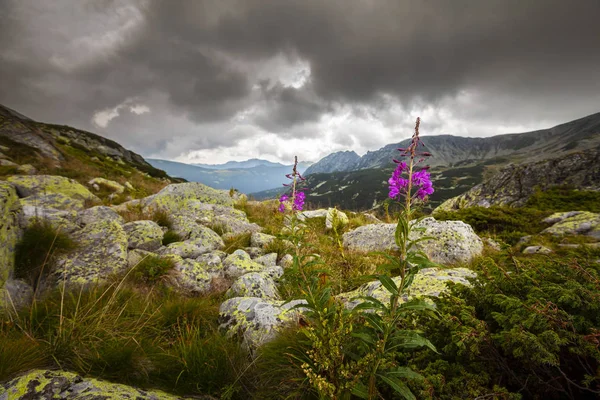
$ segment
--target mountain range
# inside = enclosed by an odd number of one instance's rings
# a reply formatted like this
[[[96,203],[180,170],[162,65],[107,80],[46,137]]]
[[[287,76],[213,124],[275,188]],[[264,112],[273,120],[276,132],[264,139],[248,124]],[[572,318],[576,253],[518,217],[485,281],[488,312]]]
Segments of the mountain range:
[[[218,189],[227,189],[234,188],[243,193],[248,193],[281,187],[286,180],[285,175],[290,173],[293,165],[286,165],[259,159],[250,159],[242,162],[232,161],[222,164],[215,165],[205,164],[190,164],[158,159],[146,159],[150,164],[167,172],[170,176],[182,178],[190,181],[199,182]],[[298,163],[298,171],[302,174],[311,163],[302,162]]]

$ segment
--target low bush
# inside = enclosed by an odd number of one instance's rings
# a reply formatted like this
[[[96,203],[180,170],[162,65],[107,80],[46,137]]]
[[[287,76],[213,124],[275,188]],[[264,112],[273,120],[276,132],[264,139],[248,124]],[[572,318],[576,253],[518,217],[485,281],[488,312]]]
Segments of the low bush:
[[[149,256],[143,258],[134,268],[130,275],[135,282],[148,285],[153,285],[161,281],[175,265],[173,259],[149,255]]]
[[[168,244],[182,241],[183,239],[178,233],[172,230],[169,230],[163,234],[162,245],[167,246]]]

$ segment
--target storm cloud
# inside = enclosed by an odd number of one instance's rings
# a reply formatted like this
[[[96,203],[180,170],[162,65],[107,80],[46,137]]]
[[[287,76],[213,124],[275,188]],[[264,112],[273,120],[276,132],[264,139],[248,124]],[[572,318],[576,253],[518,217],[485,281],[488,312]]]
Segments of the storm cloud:
[[[547,127],[599,111],[600,97],[600,2],[593,0],[484,0],[298,0],[171,0],[98,0],[74,1],[0,0],[2,12],[0,27],[0,102],[35,119],[77,126],[113,138],[143,155],[197,162],[212,162],[260,157],[283,161],[294,154],[313,161],[331,151],[351,149],[361,153],[407,137],[417,114],[423,117],[423,131],[429,134],[450,134],[480,136]]]

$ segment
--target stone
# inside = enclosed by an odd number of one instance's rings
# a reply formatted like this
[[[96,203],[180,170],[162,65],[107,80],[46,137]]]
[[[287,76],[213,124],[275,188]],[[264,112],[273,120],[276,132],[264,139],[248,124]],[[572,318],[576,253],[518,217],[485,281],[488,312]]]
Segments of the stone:
[[[494,251],[501,251],[502,248],[500,244],[494,240],[486,237],[487,238],[483,238],[483,242],[488,246],[488,248]]]
[[[262,233],[258,232],[254,232],[251,236],[251,246],[254,247],[259,247],[264,249],[264,248],[278,238],[275,237],[275,236]]]
[[[100,222],[106,222],[110,221],[121,225],[125,224],[123,218],[111,208],[106,206],[95,206],[81,211],[78,215],[77,222],[83,226],[92,224],[96,224]]]
[[[364,213],[363,215],[366,221],[370,224],[377,224],[384,223],[380,220],[374,215],[370,213]]]
[[[21,231],[19,223],[22,211],[20,202],[15,187],[6,182],[0,181],[0,275],[0,289],[4,284],[12,275],[14,269],[16,245],[21,235]]]
[[[528,246],[521,252],[524,254],[549,254],[553,252],[552,250],[543,246]]]
[[[11,167],[16,167],[19,165],[14,162],[4,159],[0,159],[0,166]]]
[[[61,232],[70,233],[80,228],[77,222],[77,212],[70,210],[59,210],[52,208],[48,208],[36,205],[36,202],[29,201],[30,197],[29,198],[21,199],[22,211],[19,222],[21,227],[24,229],[28,227],[33,223],[37,222],[48,223],[56,230]]]
[[[121,223],[115,220],[107,219],[97,219],[71,235],[78,248],[69,253],[58,256],[51,277],[58,282],[65,280],[67,285],[88,285],[104,281],[112,275],[126,272],[128,265],[128,238]]]
[[[144,199],[144,206],[153,209],[155,208],[162,209],[173,214],[186,207],[187,203],[191,201],[212,204],[223,205],[233,207],[234,200],[229,195],[228,191],[214,189],[197,182],[185,182],[187,183],[172,184],[168,185],[156,194],[148,197]]]
[[[236,236],[241,234],[257,232],[261,230],[260,226],[254,223],[250,223],[245,213],[232,207],[215,204],[202,203],[197,201],[195,202],[189,202],[186,209],[187,213],[191,213],[196,218],[198,222],[210,227],[217,227],[225,233]]]
[[[543,230],[542,233],[551,234],[556,236],[571,235],[585,235],[600,240],[600,213],[596,213],[579,211],[570,211],[572,212],[555,213],[542,221],[553,225]]]
[[[205,265],[210,269],[222,270],[223,268],[221,256],[219,251],[215,251],[203,254],[197,257],[196,261]]]
[[[410,236],[413,241],[424,236],[433,238],[418,243],[415,248],[424,252],[432,262],[447,265],[470,262],[473,258],[482,254],[483,248],[483,243],[470,226],[462,221],[437,221],[432,217],[428,217],[415,224]],[[343,235],[344,246],[350,250],[362,252],[381,251],[397,249],[394,238],[396,224],[370,224],[358,228]],[[420,231],[414,229],[424,229]]]
[[[230,255],[222,262],[225,269],[225,276],[229,279],[234,279],[247,273],[254,272],[262,272],[265,268],[265,266],[252,260],[249,254],[240,249]]]
[[[326,229],[329,230],[333,229],[335,223],[336,229],[341,229],[348,225],[349,221],[348,216],[344,212],[340,211],[335,208],[328,208],[326,216]]]
[[[82,211],[85,207],[85,202],[79,199],[74,198],[58,193],[49,193],[51,194],[39,195],[39,194],[26,197],[21,199],[22,204],[26,204],[47,209],[52,209],[70,211]]]
[[[147,257],[160,257],[156,253],[144,250],[138,249],[133,249],[128,252],[127,258],[128,270],[136,267],[141,261]]]
[[[4,283],[4,287],[0,287],[0,312],[3,308],[11,312],[15,312],[30,304],[33,297],[33,290],[31,286],[22,280],[14,280],[10,279]]]
[[[280,296],[274,281],[270,275],[264,272],[260,273],[253,272],[245,274],[237,278],[226,293],[226,297],[257,297],[263,299],[279,300]]]
[[[267,274],[276,282],[283,276],[284,272],[283,268],[280,266],[274,265],[276,266],[268,266],[262,271]]]
[[[293,256],[289,254],[285,254],[280,260],[278,265],[285,269],[290,267],[293,266]]]
[[[44,175],[34,175],[30,176],[18,175],[7,177],[6,180],[16,186],[19,197],[38,196],[53,194],[59,194],[83,202],[85,201],[100,202],[100,200],[86,188],[74,180],[60,176]]]
[[[237,336],[242,338],[243,343],[246,348],[253,350],[275,338],[279,332],[287,326],[297,324],[301,314],[301,309],[294,308],[298,305],[307,303],[303,300],[295,300],[287,302],[274,300],[267,300],[254,297],[234,297],[222,303],[219,312],[220,329],[224,330],[229,337]]]
[[[206,228],[208,231],[212,232],[212,235],[208,235],[196,239],[192,239],[179,242],[170,243],[167,247],[161,249],[160,253],[166,255],[168,254],[175,255],[185,258],[196,258],[203,254],[212,252],[214,250],[220,249],[224,247],[224,244],[221,238],[215,233]]]
[[[328,210],[324,209],[319,209],[317,210],[309,210],[301,212],[297,214],[297,219],[302,222],[304,222],[308,219],[317,218],[326,218],[328,213]]]
[[[37,169],[33,166],[30,164],[23,164],[18,167],[17,170],[19,173],[27,175],[33,175],[37,173]]]
[[[189,259],[185,259],[181,257],[173,255],[168,255],[167,257],[174,261],[175,266],[171,273],[171,278],[168,282],[169,286],[181,293],[188,295],[201,295],[209,293],[213,288],[213,280],[223,277],[223,271],[222,266],[210,266],[204,263]]]
[[[477,277],[474,272],[466,268],[441,269],[437,268],[425,268],[417,273],[407,295],[403,296],[399,301],[404,302],[412,298],[417,297],[429,296],[438,297],[442,292],[446,291],[448,282],[470,285],[467,279]],[[354,291],[339,294],[337,297],[345,303],[347,308],[351,309],[363,302],[359,297],[369,296],[373,297],[385,304],[390,302],[390,292],[382,286],[379,280],[366,283]],[[395,277],[391,279],[399,286],[401,277]]]
[[[258,258],[264,254],[264,251],[259,247],[247,247],[243,249],[249,254],[252,259]]]
[[[144,390],[121,384],[113,383],[88,377],[86,378],[72,372],[44,370],[31,370],[7,382],[0,384],[0,400],[25,399],[93,399],[113,400],[124,399],[135,400],[139,399],[154,400],[183,400],[183,398],[165,393],[157,390]]]
[[[125,191],[125,187],[118,182],[99,177],[89,180],[88,185],[93,186],[97,186],[101,188],[104,188],[112,192],[117,194],[121,194]]]
[[[521,237],[517,243],[517,245],[523,245],[528,243],[532,240],[532,236],[531,235],[527,235],[522,237]]]
[[[270,253],[254,259],[254,262],[256,262],[265,266],[266,267],[273,267],[277,265],[277,253]]]
[[[135,221],[124,224],[123,227],[128,236],[128,245],[129,249],[139,249],[151,251],[156,250],[161,247],[164,234],[162,229],[156,222],[148,220],[141,220],[139,221]]]

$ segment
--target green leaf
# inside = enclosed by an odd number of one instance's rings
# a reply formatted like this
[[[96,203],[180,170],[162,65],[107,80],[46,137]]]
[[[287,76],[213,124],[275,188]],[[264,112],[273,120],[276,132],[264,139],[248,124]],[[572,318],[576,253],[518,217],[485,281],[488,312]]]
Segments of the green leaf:
[[[414,299],[404,303],[398,305],[398,310],[407,311],[428,311],[437,312],[436,307],[426,302],[421,299]]]
[[[357,338],[370,345],[375,345],[375,341],[372,337],[372,336],[366,333],[357,332],[353,332],[355,333],[352,333],[352,336]]]
[[[361,382],[358,382],[352,389],[352,394],[362,399],[369,399],[368,387]]]
[[[404,367],[400,366],[393,370],[389,371],[388,370],[385,374],[389,377],[402,378],[413,380],[422,380],[424,379],[422,375],[414,371],[410,368],[408,367]]]
[[[398,379],[392,376],[388,376],[380,374],[377,375],[393,389],[398,393],[408,400],[416,400],[416,398],[407,386],[402,382]]]
[[[373,313],[371,314],[362,314],[365,319],[372,327],[381,332],[383,332],[383,323],[382,318],[378,315]]]
[[[379,274],[378,279],[387,290],[392,294],[397,295],[399,294],[397,285],[395,283],[392,278],[386,275],[380,275]]]

